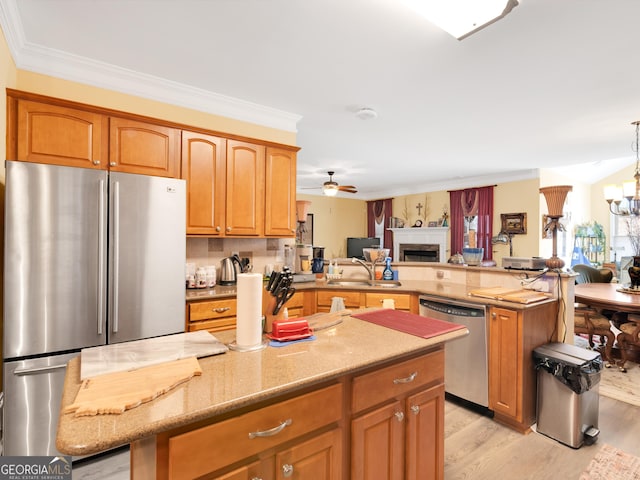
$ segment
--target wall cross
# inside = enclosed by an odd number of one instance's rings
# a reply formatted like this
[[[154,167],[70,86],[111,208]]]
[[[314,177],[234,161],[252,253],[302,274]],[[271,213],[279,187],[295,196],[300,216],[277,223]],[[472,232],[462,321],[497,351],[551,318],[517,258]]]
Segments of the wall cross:
[[[422,215],[421,214],[421,210],[424,206],[419,202],[416,206],[416,207],[418,210],[418,216]]]

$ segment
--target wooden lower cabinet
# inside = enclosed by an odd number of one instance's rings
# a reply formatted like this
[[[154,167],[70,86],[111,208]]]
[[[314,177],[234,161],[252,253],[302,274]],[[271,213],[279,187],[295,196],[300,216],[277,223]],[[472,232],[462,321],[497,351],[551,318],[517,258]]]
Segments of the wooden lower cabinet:
[[[375,292],[368,292],[353,290],[317,290],[317,302],[316,306],[317,312],[329,312],[334,297],[339,297],[343,298],[346,309],[357,309],[367,307],[382,307],[384,299],[394,299],[395,309],[417,313],[418,311],[418,297],[409,293]]]
[[[556,332],[557,302],[552,302],[520,310],[515,310],[492,306],[489,310],[490,319],[489,326],[489,408],[494,411],[494,419],[522,432],[526,432],[536,420],[537,376],[532,356],[533,351],[536,347],[556,340],[555,336]]]
[[[342,478],[341,470],[342,466],[342,430],[337,428],[308,440],[292,446],[266,458],[240,467],[222,475],[211,477],[215,480],[272,480],[301,479],[338,480]]]
[[[237,306],[236,297],[231,298],[201,301],[195,301],[187,303],[187,308],[186,331],[191,331],[206,330],[213,332],[235,328],[236,324]]]
[[[259,479],[264,480],[270,480],[274,478],[273,473],[275,470],[275,458],[272,456],[268,458],[260,461],[252,462],[246,465],[244,465],[230,472],[218,476],[212,477],[215,480],[255,480]],[[271,473],[269,475],[265,475],[266,471]]]
[[[444,345],[438,345],[426,353],[406,359],[397,360],[359,372],[350,373],[296,396],[286,396],[254,409],[227,414],[219,420],[211,419],[211,423],[188,425],[134,442],[131,447],[131,479],[154,478],[161,480],[205,479],[228,480],[280,480],[405,479],[418,480],[443,479],[444,465]]]
[[[421,357],[396,364],[354,379],[352,404],[355,415],[351,424],[351,480],[403,479],[418,480],[444,479],[444,351],[440,350]],[[372,404],[381,405],[371,409]]]
[[[358,309],[361,305],[361,293],[358,291],[320,290],[316,290],[316,312],[330,312],[332,302],[334,297],[338,297],[343,298],[344,304],[347,309]]]
[[[342,441],[343,433],[341,428],[336,428],[330,431],[312,438],[309,440],[295,445],[276,454],[276,480],[295,479],[342,480],[343,458],[343,448]]]

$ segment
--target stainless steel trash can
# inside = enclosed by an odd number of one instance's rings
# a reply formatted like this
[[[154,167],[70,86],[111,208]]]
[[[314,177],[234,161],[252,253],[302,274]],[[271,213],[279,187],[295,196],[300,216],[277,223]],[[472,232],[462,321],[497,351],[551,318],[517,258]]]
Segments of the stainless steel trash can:
[[[595,442],[599,433],[598,427],[600,374],[603,364],[600,353],[562,343],[551,343],[535,348],[533,354],[537,371],[537,431],[573,448],[579,448],[584,444],[591,444]]]

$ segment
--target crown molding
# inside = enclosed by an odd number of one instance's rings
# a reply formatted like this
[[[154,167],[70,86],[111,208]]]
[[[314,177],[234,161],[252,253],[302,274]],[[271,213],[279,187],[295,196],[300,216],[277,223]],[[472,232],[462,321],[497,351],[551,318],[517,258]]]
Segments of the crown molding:
[[[18,9],[16,0],[0,0],[0,25],[17,68],[71,81],[187,108],[194,110],[247,122],[284,131],[297,132],[297,123],[303,118],[299,115],[228,96],[124,68],[35,44],[26,41]]]

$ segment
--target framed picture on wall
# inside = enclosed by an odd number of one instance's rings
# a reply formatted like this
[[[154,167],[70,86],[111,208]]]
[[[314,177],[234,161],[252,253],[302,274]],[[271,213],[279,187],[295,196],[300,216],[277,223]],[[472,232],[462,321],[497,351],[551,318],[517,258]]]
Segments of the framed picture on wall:
[[[526,211],[521,213],[513,213],[501,214],[502,228],[503,233],[519,234],[526,234]]]

